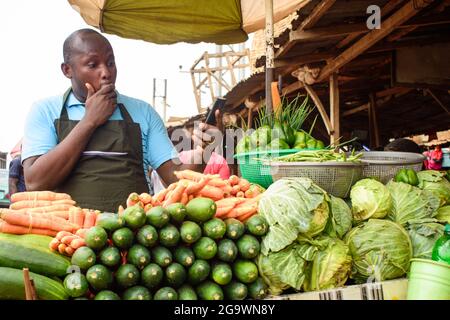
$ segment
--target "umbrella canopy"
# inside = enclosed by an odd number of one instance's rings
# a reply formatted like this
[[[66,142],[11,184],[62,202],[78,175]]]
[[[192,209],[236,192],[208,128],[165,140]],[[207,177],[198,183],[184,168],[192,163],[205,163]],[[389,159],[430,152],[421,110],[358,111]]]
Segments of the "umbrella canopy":
[[[186,42],[190,43],[207,42],[222,44],[242,43],[248,38],[247,34],[265,28],[265,0],[67,0],[88,24],[99,29],[103,32],[120,36],[125,38],[138,39],[159,44],[169,44],[179,42]],[[311,0],[276,0],[274,4],[274,22],[278,21],[307,4]]]

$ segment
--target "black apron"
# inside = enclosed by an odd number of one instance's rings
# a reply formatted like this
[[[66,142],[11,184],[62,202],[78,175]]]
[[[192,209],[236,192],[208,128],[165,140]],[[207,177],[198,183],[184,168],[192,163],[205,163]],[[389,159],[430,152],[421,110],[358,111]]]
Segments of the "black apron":
[[[120,204],[124,205],[129,194],[133,192],[141,193],[149,191],[143,165],[143,151],[140,125],[134,122],[126,109],[122,104],[118,104],[123,120],[110,120],[95,130],[84,151],[98,151],[106,153],[99,155],[89,155],[89,152],[84,152],[68,177],[55,191],[67,193],[75,200],[79,207],[111,212],[116,212]],[[58,143],[64,140],[79,121],[69,120],[66,104],[71,88],[64,94],[60,118],[55,120],[54,124],[58,138]],[[107,154],[113,152],[127,155]]]

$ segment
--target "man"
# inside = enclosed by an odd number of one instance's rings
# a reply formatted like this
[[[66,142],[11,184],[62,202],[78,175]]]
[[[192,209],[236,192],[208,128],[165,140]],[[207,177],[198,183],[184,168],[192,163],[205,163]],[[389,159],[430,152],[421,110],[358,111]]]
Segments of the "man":
[[[22,156],[27,188],[31,190],[53,190],[70,194],[77,203],[82,207],[114,212],[120,204],[124,203],[130,192],[149,192],[146,174],[149,167],[155,168],[158,173],[166,184],[176,181],[173,171],[177,170],[190,169],[202,172],[205,164],[195,164],[183,165],[177,160],[177,154],[168,136],[162,120],[150,105],[140,100],[125,96],[114,90],[117,73],[113,50],[108,40],[96,31],[89,29],[83,29],[75,32],[66,39],[63,47],[64,61],[61,66],[62,72],[71,82],[71,87],[64,95],[46,99],[36,103],[31,109],[26,122]],[[201,141],[205,131],[215,128],[205,124],[195,131],[195,141]]]
[[[21,163],[21,159],[20,155],[14,158],[10,163],[9,168],[9,194],[10,196],[14,194],[14,193],[26,191],[24,175],[23,168]]]

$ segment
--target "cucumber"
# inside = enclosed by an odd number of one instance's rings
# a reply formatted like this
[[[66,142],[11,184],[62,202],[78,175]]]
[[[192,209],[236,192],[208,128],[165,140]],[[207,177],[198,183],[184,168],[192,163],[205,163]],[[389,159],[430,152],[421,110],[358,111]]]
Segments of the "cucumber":
[[[198,300],[197,294],[196,293],[194,289],[189,285],[185,284],[179,288],[177,292],[178,294],[178,300]]]
[[[138,284],[140,279],[140,275],[139,271],[134,265],[130,264],[124,264],[119,267],[115,275],[116,282],[118,286],[124,289],[127,288],[134,286]]]
[[[173,288],[169,287],[165,287],[161,288],[156,292],[154,296],[154,300],[178,300],[178,295],[176,291]]]
[[[169,214],[170,218],[171,219],[173,223],[181,223],[184,221],[186,214],[186,207],[181,203],[174,203],[167,206],[166,209]]]
[[[215,283],[211,281],[206,281],[202,283],[197,287],[197,293],[200,299],[203,300],[222,300],[224,299],[224,295],[222,290],[220,286]]]
[[[195,260],[195,256],[192,250],[188,247],[179,247],[175,249],[174,254],[175,261],[187,268],[191,266],[193,264]]]
[[[143,285],[150,289],[153,289],[159,286],[162,281],[164,274],[162,268],[158,265],[154,263],[151,263],[144,268],[141,273],[141,281]]]
[[[166,267],[172,263],[173,259],[172,253],[166,248],[161,246],[156,246],[158,247],[153,248],[151,252],[154,262],[160,266],[161,267]]]
[[[144,210],[144,209],[139,206],[135,205],[136,206],[132,206],[125,209],[122,215],[123,219],[125,220],[126,226],[133,230],[135,230],[143,226],[146,222],[146,214]]]
[[[77,272],[74,273],[70,274],[65,277],[63,284],[66,291],[71,297],[75,298],[83,296],[86,294],[89,288],[89,285],[84,274]]]
[[[203,281],[207,278],[211,270],[211,268],[208,262],[204,260],[195,260],[195,261],[188,271],[188,280],[191,284],[195,285],[198,284]]]
[[[191,221],[187,221],[182,224],[182,225],[180,229],[180,233],[182,241],[188,244],[190,244],[194,243],[201,238],[202,234],[202,232],[200,226],[196,223]]]
[[[98,292],[94,299],[95,300],[120,300],[120,298],[115,292],[108,290],[105,290]]]
[[[17,269],[5,267],[0,267],[0,300],[25,300],[25,293],[23,273],[22,269]],[[33,279],[38,298],[42,300],[67,300],[69,297],[63,286],[63,284],[45,276],[30,272],[29,274],[31,279]]]
[[[196,257],[196,258],[206,260],[213,259],[217,252],[217,245],[213,239],[206,237],[201,237],[193,246],[193,250]]]
[[[124,228],[117,229],[117,230],[113,232],[112,237],[113,244],[117,247],[121,249],[127,249],[131,247],[133,243],[134,239],[134,235],[132,231],[128,228],[124,227]]]
[[[31,234],[19,235],[10,234],[4,233],[0,233],[0,241],[3,241],[4,239],[9,240],[16,240],[23,244],[28,244],[34,246],[38,249],[41,249],[45,251],[51,252],[52,251],[48,248],[50,243],[53,238],[48,236]]]
[[[102,264],[110,268],[114,268],[119,265],[121,261],[121,257],[120,252],[116,247],[108,247],[104,249],[99,253],[99,259]],[[76,253],[77,253],[79,249],[75,252]]]
[[[87,270],[86,276],[87,280],[90,285],[94,290],[99,291],[109,288],[113,282],[113,277],[111,271],[104,266],[102,265],[98,265],[98,264],[91,267]]]
[[[42,247],[37,244],[33,245],[19,237],[6,237],[2,234],[0,237],[0,267],[7,267],[19,269],[27,268],[32,272],[49,276],[57,276],[62,277],[66,275],[67,270],[71,265],[70,261],[62,256]]]
[[[107,232],[101,227],[96,226],[91,228],[86,232],[85,241],[88,247],[94,250],[99,250],[103,248],[106,245],[108,238]]]
[[[225,220],[226,226],[227,226],[226,235],[229,239],[236,240],[238,239],[243,235],[245,231],[245,227],[243,223],[238,220],[233,218],[230,218]]]
[[[78,248],[73,255],[71,261],[72,265],[76,265],[77,266],[83,271],[85,271],[91,267],[96,263],[96,255],[94,251],[90,248],[85,246]]]
[[[217,255],[219,259],[225,262],[233,262],[236,258],[238,254],[238,249],[235,243],[231,240],[227,239],[224,239],[219,242],[218,247],[218,251]]]
[[[169,213],[163,207],[159,206],[150,209],[146,214],[147,223],[152,225],[157,228],[161,228],[167,224],[169,224],[168,223],[170,219]]]
[[[166,279],[168,284],[172,287],[177,288],[181,286],[184,282],[185,281],[187,276],[184,267],[180,264],[175,262],[168,266],[165,271]]]
[[[102,213],[97,216],[96,222],[96,226],[98,226],[104,228],[107,232],[112,232],[116,230],[125,226],[125,220],[117,214],[111,213]]]
[[[221,219],[217,218],[214,218],[210,220],[203,224],[203,234],[206,236],[215,240],[222,239],[226,232],[226,226],[225,222]]]
[[[211,278],[218,284],[223,286],[229,284],[232,279],[232,271],[231,267],[227,264],[223,263],[219,263],[215,265],[214,265],[211,272]]]
[[[241,282],[248,284],[254,282],[258,277],[258,271],[257,266],[253,262],[246,260],[238,260],[234,263],[233,268],[233,273],[236,278]]]
[[[140,270],[141,270],[147,265],[150,263],[151,255],[148,249],[143,246],[139,244],[135,244],[129,249],[127,257],[129,263],[133,264],[135,266]]]
[[[150,225],[146,225],[139,229],[139,230],[136,236],[137,240],[138,243],[146,247],[152,247],[157,244],[158,238],[158,233],[156,229],[152,226]]]
[[[253,236],[248,234],[244,234],[240,239],[238,239],[236,243],[240,256],[245,259],[252,259],[256,257],[259,253],[260,251],[260,244],[258,240]]]
[[[237,281],[233,281],[224,287],[224,291],[226,299],[231,300],[242,300],[246,298],[248,294],[248,289],[246,285]]]
[[[258,236],[264,236],[268,231],[269,226],[265,218],[261,215],[257,214],[248,219],[245,224],[246,229],[253,235]]]
[[[268,292],[268,287],[264,281],[262,277],[258,277],[255,281],[248,285],[248,289],[249,295],[252,299],[264,299],[266,296]]]
[[[146,288],[142,286],[134,286],[124,291],[123,296],[123,300],[151,300],[152,297],[150,291]]]
[[[160,244],[166,247],[173,247],[177,245],[180,239],[180,234],[177,228],[173,225],[170,224],[160,229],[159,234],[159,238]]]

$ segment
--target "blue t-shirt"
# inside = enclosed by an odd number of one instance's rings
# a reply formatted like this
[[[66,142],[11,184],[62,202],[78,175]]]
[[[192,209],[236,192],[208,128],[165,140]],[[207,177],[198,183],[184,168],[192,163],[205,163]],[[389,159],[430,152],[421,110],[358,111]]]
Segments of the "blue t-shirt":
[[[12,178],[18,179],[18,181],[17,188],[18,192],[22,192],[26,191],[25,181],[24,179],[23,168],[21,164],[21,157],[17,157],[12,160],[11,161],[9,167],[9,177]]]
[[[147,173],[149,166],[156,169],[162,164],[167,161],[177,157],[177,153],[171,141],[168,136],[167,131],[162,120],[156,111],[146,102],[120,94],[118,94],[117,99],[118,103],[122,103],[126,108],[134,122],[140,124],[142,139],[144,172]],[[26,119],[22,150],[22,161],[30,157],[42,155],[48,152],[57,145],[57,135],[53,120],[60,118],[62,107],[63,95],[52,97],[34,103]],[[69,120],[81,120],[85,112],[84,104],[77,100],[72,92],[68,98],[66,104]],[[122,118],[119,108],[116,109],[109,120],[121,120]],[[146,174],[147,181],[149,176]]]

